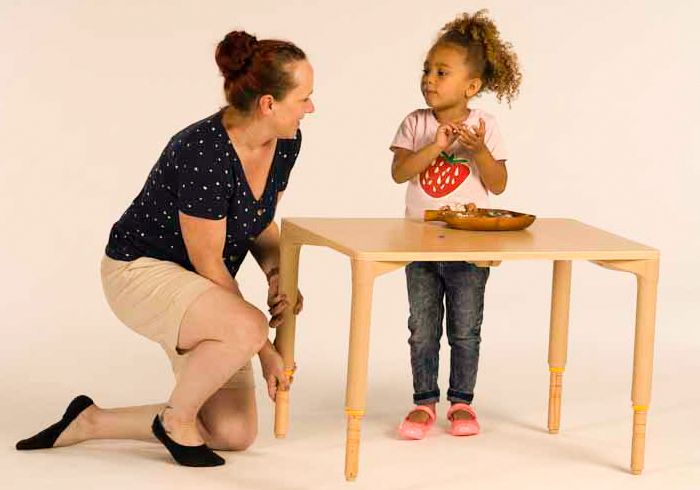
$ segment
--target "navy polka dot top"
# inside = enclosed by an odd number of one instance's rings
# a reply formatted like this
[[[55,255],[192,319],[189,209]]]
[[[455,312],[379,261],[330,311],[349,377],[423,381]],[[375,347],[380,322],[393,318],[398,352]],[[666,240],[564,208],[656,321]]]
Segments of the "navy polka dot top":
[[[300,149],[302,135],[298,130],[294,139],[278,139],[274,157],[263,193],[257,201],[248,185],[241,163],[229,139],[222,122],[223,110],[191,125],[176,134],[169,142],[151,171],[142,189],[122,216],[112,227],[106,250],[107,255],[115,260],[131,261],[143,256],[175,262],[190,270],[195,270],[188,257],[179,224],[178,211],[192,216],[217,220],[226,218],[227,228],[223,259],[231,274],[235,276],[253,241],[272,221],[275,213],[278,193],[284,190]]]

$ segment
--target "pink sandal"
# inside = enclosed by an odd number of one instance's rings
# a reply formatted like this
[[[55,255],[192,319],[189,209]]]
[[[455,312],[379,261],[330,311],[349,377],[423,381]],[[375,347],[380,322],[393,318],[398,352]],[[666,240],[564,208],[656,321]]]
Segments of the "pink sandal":
[[[428,414],[429,418],[427,422],[423,423],[410,421],[407,416],[400,424],[398,429],[399,433],[404,439],[415,440],[423,439],[427,434],[435,422],[436,416],[434,411],[430,407],[422,405],[418,405],[408,414],[418,411],[422,411]]]
[[[467,436],[479,434],[480,430],[480,426],[477,417],[476,411],[470,405],[463,403],[456,403],[451,406],[447,413],[447,417],[451,424],[450,433],[455,436]],[[467,420],[454,418],[454,413],[461,410],[468,412],[473,417]]]

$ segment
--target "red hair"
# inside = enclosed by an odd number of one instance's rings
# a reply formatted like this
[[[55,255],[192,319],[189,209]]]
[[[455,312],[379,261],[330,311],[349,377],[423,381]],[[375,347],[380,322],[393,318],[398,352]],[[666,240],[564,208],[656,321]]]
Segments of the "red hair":
[[[307,59],[305,53],[293,43],[279,40],[257,40],[254,36],[242,31],[232,31],[217,45],[215,56],[216,62],[224,79],[224,90],[227,102],[242,113],[249,113],[255,102],[263,95],[271,95],[277,100],[282,100],[295,85],[294,81],[286,66],[290,63]]]

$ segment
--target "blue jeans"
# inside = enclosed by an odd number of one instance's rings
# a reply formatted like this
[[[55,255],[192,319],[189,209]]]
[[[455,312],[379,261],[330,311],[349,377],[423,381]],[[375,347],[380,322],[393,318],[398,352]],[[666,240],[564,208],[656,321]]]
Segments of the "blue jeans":
[[[490,272],[489,268],[482,268],[466,262],[454,261],[450,262],[412,262],[405,267],[406,272],[410,315],[408,320],[410,349],[414,391],[413,399],[416,404],[431,404],[439,401],[440,391],[437,383],[438,375],[440,341],[442,334],[442,321],[446,309],[446,328],[451,354],[449,388],[446,399],[455,403],[471,403],[477,374],[483,312],[485,286]]]

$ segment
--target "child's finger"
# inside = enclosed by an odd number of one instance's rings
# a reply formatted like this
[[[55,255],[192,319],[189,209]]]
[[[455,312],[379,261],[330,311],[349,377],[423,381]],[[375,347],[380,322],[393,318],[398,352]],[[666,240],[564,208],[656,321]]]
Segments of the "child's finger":
[[[453,134],[459,133],[461,128],[460,129],[460,125],[453,123],[449,123],[449,127],[450,127]]]
[[[472,142],[476,140],[476,138],[472,135],[469,133],[466,132],[460,135],[460,139]]]
[[[468,149],[473,150],[475,147],[475,143],[471,140],[460,138],[460,140],[459,140],[462,145]]]

